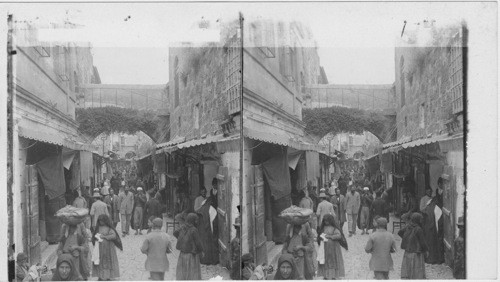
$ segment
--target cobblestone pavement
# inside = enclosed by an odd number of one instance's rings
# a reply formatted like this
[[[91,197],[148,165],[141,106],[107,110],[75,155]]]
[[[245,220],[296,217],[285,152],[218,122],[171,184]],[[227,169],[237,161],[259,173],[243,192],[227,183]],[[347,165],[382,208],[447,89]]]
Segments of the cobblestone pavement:
[[[131,230],[131,235],[121,238],[124,248],[123,252],[117,249],[117,253],[120,267],[120,276],[119,280],[124,281],[147,281],[150,275],[145,269],[145,264],[146,256],[140,250],[144,239],[146,235],[146,230],[142,230],[144,235],[132,235],[136,232]],[[224,280],[229,280],[229,271],[219,265],[210,266],[202,265],[201,268],[202,278],[204,281],[219,275],[223,277]],[[172,234],[171,227],[169,233],[172,239],[172,244],[174,247],[173,253],[168,255],[170,266],[170,270],[165,275],[165,280],[175,280],[176,273],[177,259],[179,255],[179,251],[175,249],[176,239]]]
[[[369,270],[369,262],[371,255],[366,253],[364,249],[369,235],[361,235],[361,231],[357,229],[357,234],[351,237],[348,237],[347,224],[345,222],[343,230],[346,235],[349,250],[342,249],[346,277],[345,275],[344,279],[356,279],[369,280],[374,279],[373,272]],[[440,265],[432,265],[426,264],[426,275],[427,279],[454,279],[451,268],[450,268],[444,264]],[[391,271],[389,275],[390,279],[395,280],[400,280],[401,267],[404,251],[400,249],[401,239],[397,234],[397,229],[394,235],[396,241],[397,251],[392,256],[394,264],[394,271]],[[388,225],[390,233],[392,231],[392,220]],[[318,277],[315,279],[322,279],[322,277]],[[277,269],[276,264],[273,268]]]

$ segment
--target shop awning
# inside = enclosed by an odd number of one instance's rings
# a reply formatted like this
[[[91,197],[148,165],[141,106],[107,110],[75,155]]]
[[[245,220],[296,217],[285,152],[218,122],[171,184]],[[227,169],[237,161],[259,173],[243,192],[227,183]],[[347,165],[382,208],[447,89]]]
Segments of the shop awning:
[[[62,146],[72,150],[87,151],[91,152],[97,150],[97,147],[91,144],[86,143],[78,137],[70,136],[58,131],[50,132],[44,132],[22,126],[18,126],[18,135],[25,138],[52,144]]]
[[[397,150],[403,149],[421,146],[424,145],[430,144],[443,141],[450,138],[447,134],[442,134],[444,135],[439,135],[427,138],[424,138],[411,141],[403,142],[401,142],[405,140],[384,144],[383,147],[384,148],[383,153],[392,152],[399,151]]]
[[[177,137],[172,140],[167,142],[166,142],[158,144],[156,147],[158,149],[166,147],[169,147],[180,143],[185,142],[185,137]]]
[[[271,132],[262,132],[248,128],[244,128],[244,136],[251,139],[279,145],[286,146],[299,150],[306,151],[310,151],[325,152],[326,150],[321,146],[316,144],[312,144],[297,138],[293,139],[288,136],[281,135]]]
[[[151,156],[151,152],[150,154],[145,155],[141,157],[137,158],[137,161],[140,161],[146,158]]]
[[[173,145],[168,146],[164,146],[164,147],[156,151],[157,154],[162,153],[170,153],[177,150],[187,148],[204,145],[206,144],[213,143],[220,141],[224,141],[225,137],[221,134],[219,135],[209,136],[202,139],[197,139],[191,140]]]

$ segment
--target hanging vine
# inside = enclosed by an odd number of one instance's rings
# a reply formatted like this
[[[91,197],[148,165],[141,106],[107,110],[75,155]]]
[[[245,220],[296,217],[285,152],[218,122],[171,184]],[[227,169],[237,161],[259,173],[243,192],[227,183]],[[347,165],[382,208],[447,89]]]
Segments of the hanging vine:
[[[303,120],[306,124],[306,132],[314,136],[322,137],[329,133],[337,134],[345,132],[350,133],[360,134],[364,131],[369,131],[382,140],[383,142],[393,126],[393,121],[380,113],[370,112],[362,110],[342,107],[331,107],[327,108],[303,109]]]
[[[114,132],[120,132],[129,134],[133,134],[139,131],[143,132],[149,136],[155,141],[158,130],[158,125],[161,120],[153,113],[126,108],[112,107],[102,107],[96,108],[76,109],[76,119],[79,124],[79,131],[84,134],[93,138],[97,137],[100,133],[110,134]]]

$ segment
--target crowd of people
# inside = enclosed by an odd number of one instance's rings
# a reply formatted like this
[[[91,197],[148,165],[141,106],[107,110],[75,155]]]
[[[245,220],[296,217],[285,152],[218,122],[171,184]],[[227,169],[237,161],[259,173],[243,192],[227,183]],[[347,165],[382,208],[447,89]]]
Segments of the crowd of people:
[[[359,178],[360,170],[343,171],[341,176],[328,187],[321,189],[317,197],[314,188],[305,187],[300,193],[299,207],[315,211],[308,222],[301,225],[287,225],[287,238],[284,244],[275,275],[259,276],[263,279],[288,280],[322,278],[326,280],[333,280],[345,277],[345,272],[342,248],[348,249],[347,241],[343,232],[344,222],[348,223],[347,229],[349,237],[355,236],[358,227],[361,231],[361,235],[368,235],[364,251],[372,256],[368,265],[375,279],[389,279],[389,272],[395,269],[391,254],[397,252],[395,237],[386,229],[390,220],[389,213],[393,210],[389,198],[389,194],[380,183]],[[406,203],[402,218],[406,223],[397,234],[402,238],[401,248],[404,252],[401,270],[401,279],[426,279],[425,264],[440,264],[444,262],[444,253],[442,245],[442,224],[435,216],[435,209],[442,206],[443,179],[439,178],[438,187],[434,197],[431,188],[426,190],[426,196],[422,197],[419,205],[412,189],[405,190]],[[463,247],[463,236],[457,238],[457,250],[455,262],[458,266],[455,277],[464,277]],[[241,266],[261,273],[264,266],[248,268],[248,263]],[[256,276],[247,271],[243,279]],[[463,227],[463,219],[458,225],[462,235]]]

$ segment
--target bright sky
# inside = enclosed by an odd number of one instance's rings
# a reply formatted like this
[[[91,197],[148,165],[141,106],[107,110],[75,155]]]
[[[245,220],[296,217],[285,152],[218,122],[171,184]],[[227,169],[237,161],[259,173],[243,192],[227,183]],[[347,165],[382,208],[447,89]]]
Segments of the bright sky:
[[[309,25],[319,45],[320,64],[324,67],[330,83],[343,84],[389,84],[394,82],[394,46],[396,37],[401,33],[404,20],[408,21],[407,28],[424,19],[435,19],[438,25],[459,20],[463,17],[478,17],[486,7],[481,3],[401,3],[375,2],[351,3],[341,2],[337,3],[141,3],[111,3],[93,4],[70,3],[48,4],[19,4],[10,7],[18,19],[30,19],[39,23],[48,22],[60,22],[66,19],[86,27],[61,36],[70,40],[89,40],[94,47],[94,64],[98,69],[103,83],[144,84],[163,84],[168,82],[168,46],[173,42],[200,40],[205,41],[218,34],[215,23],[218,19],[226,22],[237,19],[239,10],[248,18],[256,16],[281,20],[299,20]],[[212,22],[212,29],[203,31],[197,28],[195,23],[203,18]],[[49,30],[51,36],[55,36],[53,30]],[[276,15],[279,10],[279,19]]]

